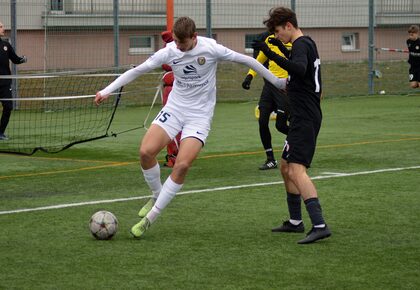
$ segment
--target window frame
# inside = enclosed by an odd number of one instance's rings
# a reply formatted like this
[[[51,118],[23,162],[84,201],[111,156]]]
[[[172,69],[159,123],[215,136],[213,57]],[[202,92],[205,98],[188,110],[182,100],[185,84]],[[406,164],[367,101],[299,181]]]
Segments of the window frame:
[[[65,0],[50,0],[50,13],[53,14],[65,14],[64,8],[65,4]],[[60,6],[61,3],[61,8]]]
[[[359,33],[355,32],[343,32],[341,36],[341,51],[344,52],[355,52],[360,51],[359,37]]]
[[[245,46],[245,53],[251,54],[255,51],[254,50],[251,46],[251,45],[253,41],[258,39],[258,38],[261,33],[253,33],[251,34],[245,34],[245,40],[244,38]]]
[[[154,53],[155,51],[155,36],[153,35],[133,35],[129,36],[129,47],[128,51],[129,55],[137,55]],[[146,38],[150,40],[150,45],[146,47],[132,47],[132,42],[130,42],[134,39],[143,39],[141,38]]]

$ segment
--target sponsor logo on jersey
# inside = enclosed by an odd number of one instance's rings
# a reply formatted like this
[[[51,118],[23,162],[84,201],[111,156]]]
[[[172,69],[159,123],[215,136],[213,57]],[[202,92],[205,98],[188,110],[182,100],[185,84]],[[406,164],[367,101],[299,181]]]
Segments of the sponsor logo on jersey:
[[[177,64],[181,62],[183,60],[175,60],[174,59],[173,64]]]
[[[207,62],[206,61],[205,57],[198,57],[197,61],[199,65],[203,65]]]
[[[197,69],[192,65],[187,65],[183,70],[184,74],[197,74]]]

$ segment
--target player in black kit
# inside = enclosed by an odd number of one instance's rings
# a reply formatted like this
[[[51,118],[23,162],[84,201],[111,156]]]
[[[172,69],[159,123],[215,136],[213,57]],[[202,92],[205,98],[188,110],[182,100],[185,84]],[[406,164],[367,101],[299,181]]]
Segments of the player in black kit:
[[[254,48],[263,51],[265,55],[287,71],[290,77],[287,88],[290,104],[290,116],[289,131],[286,139],[281,162],[281,171],[285,184],[290,219],[278,227],[272,229],[273,232],[305,232],[301,212],[301,198],[303,199],[312,224],[312,228],[304,239],[297,242],[301,244],[305,244],[329,237],[331,233],[323,218],[322,211],[315,186],[307,174],[307,168],[310,167],[315,150],[317,137],[321,126],[322,116],[320,104],[322,89],[320,65],[320,60],[315,42],[309,36],[304,36],[298,25],[296,15],[292,10],[284,7],[278,7],[270,10],[268,19],[263,22],[270,32],[274,33],[276,37],[270,43],[281,46],[281,42],[285,43],[292,42],[292,48],[289,60],[270,50],[265,42],[257,42],[253,44]]]
[[[0,140],[8,140],[8,137],[4,133],[9,122],[10,116],[13,109],[13,102],[10,100],[12,97],[11,88],[11,79],[0,79],[0,100],[3,106],[3,110],[0,122]],[[9,60],[16,64],[25,63],[27,60],[25,56],[20,57],[16,55],[15,51],[9,43],[5,41],[0,38],[0,75],[10,75],[11,73],[9,65]],[[0,21],[0,37],[4,35],[4,28],[2,23]],[[9,100],[1,100],[3,99],[9,99]]]
[[[410,64],[409,73],[409,80],[411,88],[420,88],[420,46],[419,29],[419,25],[411,25],[408,30],[409,36],[406,42],[408,47],[409,55],[408,63]]]

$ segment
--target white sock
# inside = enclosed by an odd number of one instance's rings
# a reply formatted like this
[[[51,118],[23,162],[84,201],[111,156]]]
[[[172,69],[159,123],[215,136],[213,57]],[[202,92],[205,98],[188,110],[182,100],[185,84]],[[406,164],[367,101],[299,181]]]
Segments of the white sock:
[[[289,222],[293,225],[297,226],[298,225],[303,221],[301,220],[299,220],[289,219]]]
[[[159,209],[154,206],[149,212],[146,216],[146,218],[151,222],[149,223],[153,223],[157,218],[160,214],[160,209]]]
[[[160,167],[158,162],[155,166],[149,169],[145,170],[141,167],[146,182],[151,190],[155,199],[157,199],[162,188],[162,185],[160,175]]]
[[[156,219],[160,213],[170,202],[173,199],[177,192],[179,192],[183,185],[184,184],[178,184],[173,181],[170,176],[169,176],[163,185],[159,195],[152,209],[147,215],[147,217],[152,224]]]

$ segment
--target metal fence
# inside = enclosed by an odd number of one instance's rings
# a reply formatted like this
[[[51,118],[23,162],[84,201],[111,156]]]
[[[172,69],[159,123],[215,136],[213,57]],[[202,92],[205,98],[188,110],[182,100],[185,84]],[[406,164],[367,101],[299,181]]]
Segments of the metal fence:
[[[281,0],[273,1],[237,0],[174,0],[174,18],[187,15],[195,19],[200,35],[212,36],[220,43],[241,53],[252,55],[251,42],[264,28],[262,21],[266,18],[270,8],[281,5],[295,9],[303,33],[309,35],[317,42],[322,64],[325,97],[364,95],[381,91],[396,94],[409,94],[407,54],[390,48],[404,49],[409,25],[420,22],[420,0],[357,0],[353,1],[335,0]],[[120,67],[124,69],[129,65],[142,62],[164,44],[159,34],[167,28],[167,0],[34,0],[30,1],[2,0],[0,4],[0,21],[5,25],[7,38],[12,42],[18,53],[26,55],[30,61],[19,67],[17,74]],[[218,74],[218,100],[246,100],[258,98],[262,82],[258,79],[250,91],[243,91],[240,85],[248,69],[240,65],[220,64]],[[155,88],[157,80],[142,84],[143,88]]]

